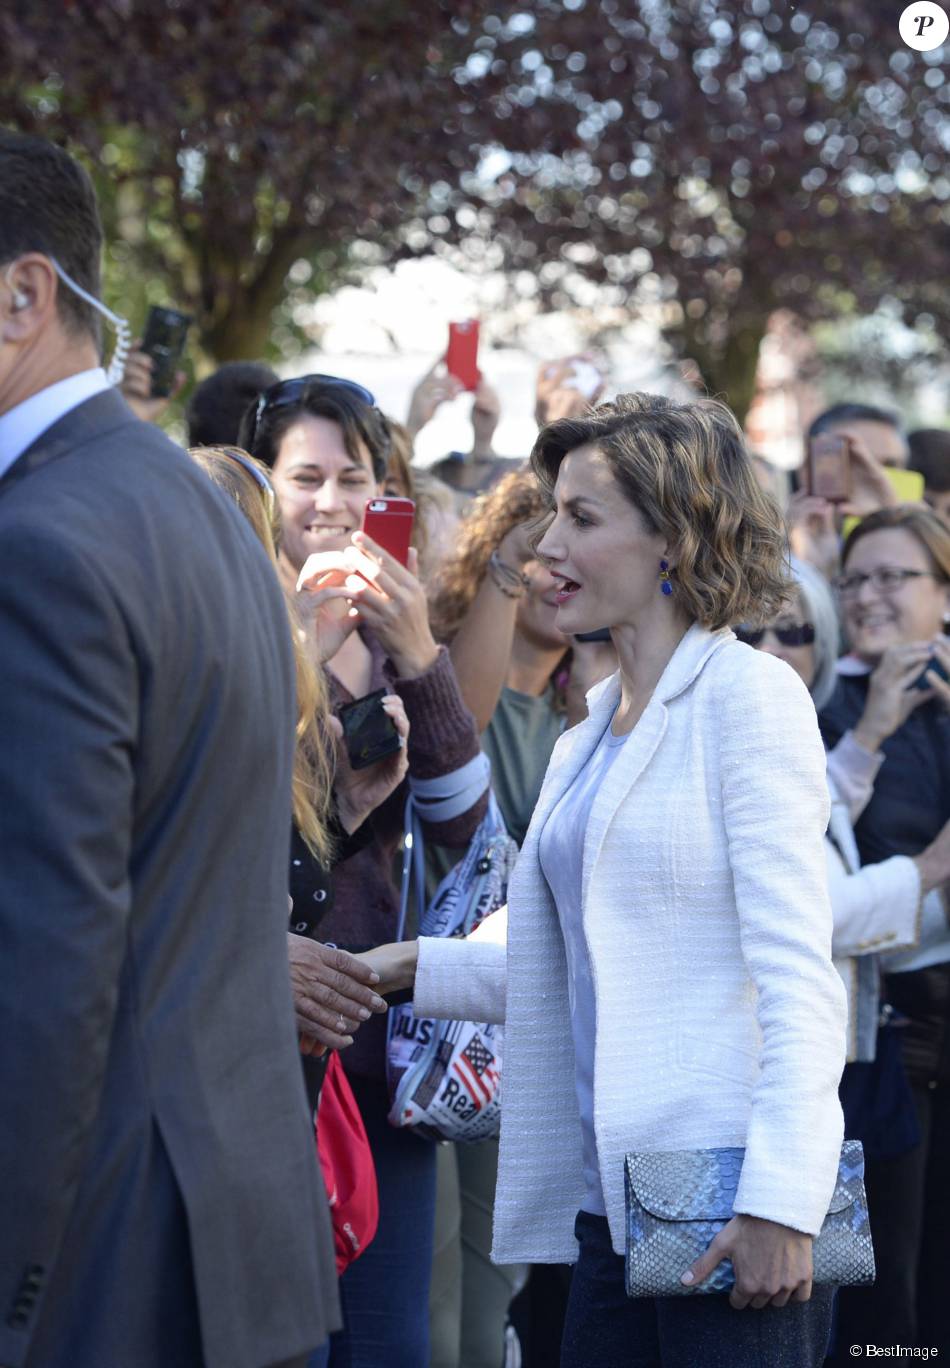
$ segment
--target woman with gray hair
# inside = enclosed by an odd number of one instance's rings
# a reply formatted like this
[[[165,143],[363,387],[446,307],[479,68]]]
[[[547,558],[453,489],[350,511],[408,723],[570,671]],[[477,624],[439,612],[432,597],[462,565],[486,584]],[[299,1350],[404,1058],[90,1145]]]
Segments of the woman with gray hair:
[[[950,879],[950,822],[930,845],[916,857],[898,855],[861,867],[852,826],[871,797],[878,762],[847,735],[828,753],[828,782],[832,808],[825,844],[833,919],[833,956],[848,995],[848,1061],[874,1060],[879,1012],[879,973],[877,953],[916,945],[919,935],[922,898]],[[798,592],[766,628],[736,627],[738,638],[785,661],[805,681],[818,711],[827,703],[835,687],[840,628],[833,596],[825,579],[812,565],[791,557],[791,568]]]

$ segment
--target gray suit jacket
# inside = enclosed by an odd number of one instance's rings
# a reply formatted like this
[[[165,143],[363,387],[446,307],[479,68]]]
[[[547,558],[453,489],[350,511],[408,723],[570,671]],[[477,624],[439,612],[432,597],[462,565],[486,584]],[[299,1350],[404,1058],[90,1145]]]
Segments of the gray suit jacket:
[[[336,1284],[328,1218],[297,1053],[285,939],[294,707],[292,663],[285,610],[274,572],[243,517],[186,455],[109,391],[87,401],[49,429],[0,481],[0,1362],[19,1368],[256,1368],[309,1351],[337,1324]]]

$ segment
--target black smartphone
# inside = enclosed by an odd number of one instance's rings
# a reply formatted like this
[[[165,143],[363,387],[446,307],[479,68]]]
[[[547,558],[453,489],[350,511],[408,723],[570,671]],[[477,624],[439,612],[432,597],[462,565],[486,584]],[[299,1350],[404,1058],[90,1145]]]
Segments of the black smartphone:
[[[153,359],[153,366],[151,391],[152,397],[166,397],[170,394],[184,349],[188,331],[192,321],[190,316],[173,309],[152,305],[147,318],[141,350]]]
[[[354,770],[367,767],[400,749],[400,737],[395,725],[382,706],[382,700],[388,692],[384,687],[374,692],[343,706],[338,713],[342,726],[350,764]]]
[[[936,657],[931,657],[924,669],[915,681],[911,687],[924,691],[928,690],[932,687],[926,677],[928,672],[933,671],[939,678],[945,682],[950,682],[946,671],[940,662],[937,661]]]
[[[588,632],[574,635],[575,640],[582,643],[598,643],[609,642],[612,640],[609,629],[603,628]]]

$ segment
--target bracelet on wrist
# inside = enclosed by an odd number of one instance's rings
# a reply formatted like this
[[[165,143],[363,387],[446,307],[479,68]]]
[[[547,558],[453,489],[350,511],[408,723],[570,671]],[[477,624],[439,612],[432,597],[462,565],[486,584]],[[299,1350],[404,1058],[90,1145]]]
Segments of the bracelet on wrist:
[[[499,590],[508,597],[515,599],[522,598],[529,586],[530,582],[527,576],[513,567],[502,561],[496,549],[491,553],[488,564],[488,571],[494,583]]]

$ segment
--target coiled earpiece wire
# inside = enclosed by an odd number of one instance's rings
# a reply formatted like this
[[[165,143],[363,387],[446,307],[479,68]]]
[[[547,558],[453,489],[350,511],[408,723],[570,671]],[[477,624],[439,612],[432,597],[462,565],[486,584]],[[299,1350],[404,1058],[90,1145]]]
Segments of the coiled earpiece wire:
[[[105,318],[114,328],[116,335],[115,347],[107,372],[107,378],[110,384],[115,385],[120,383],[124,375],[126,362],[131,346],[131,330],[128,321],[110,310],[98,299],[89,293],[69,276],[54,257],[49,256],[49,260],[61,281],[70,289]],[[6,278],[6,283],[10,286],[9,269]],[[27,302],[24,296],[21,307]]]
[[[72,279],[63,269],[54,257],[49,257],[50,261],[62,282],[87,303],[101,314],[114,328],[116,335],[115,347],[107,371],[107,378],[112,385],[119,385],[124,375],[126,362],[131,346],[131,330],[128,321],[123,317],[116,314]]]

